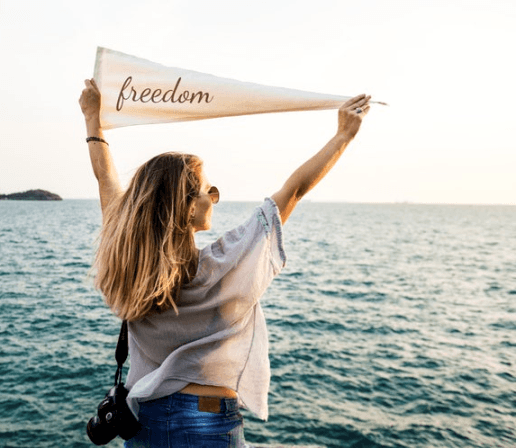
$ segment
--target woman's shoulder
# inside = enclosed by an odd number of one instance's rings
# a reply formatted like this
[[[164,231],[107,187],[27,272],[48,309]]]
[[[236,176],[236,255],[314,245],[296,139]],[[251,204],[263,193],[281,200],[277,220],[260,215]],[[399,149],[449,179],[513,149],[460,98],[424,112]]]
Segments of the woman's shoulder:
[[[213,280],[219,272],[223,274],[229,267],[233,266],[257,244],[275,229],[281,226],[281,221],[279,217],[279,212],[275,203],[272,199],[266,198],[263,203],[256,207],[248,218],[243,222],[237,226],[227,231],[216,240],[199,249],[198,270],[193,283],[194,285],[205,279],[207,273]]]
[[[256,207],[248,218],[243,223],[224,233],[221,237],[211,244],[209,249],[206,253],[215,256],[219,256],[233,250],[241,251],[242,246],[251,245],[257,242],[256,238],[260,238],[263,234],[269,234],[274,226],[277,222],[282,223],[279,219],[279,212],[275,203],[272,199],[266,198],[263,203]]]

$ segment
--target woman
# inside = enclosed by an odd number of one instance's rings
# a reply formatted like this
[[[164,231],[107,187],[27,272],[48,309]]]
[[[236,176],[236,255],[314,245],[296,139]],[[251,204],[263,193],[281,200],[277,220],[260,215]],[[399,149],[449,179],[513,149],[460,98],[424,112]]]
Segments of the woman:
[[[112,159],[100,125],[100,93],[93,79],[87,81],[79,102],[85,117],[91,163],[99,185],[103,222],[100,244],[96,259],[96,283],[114,313],[129,322],[130,367],[126,386],[131,390],[127,402],[143,426],[138,435],[126,442],[126,447],[244,447],[243,422],[238,409],[243,406],[262,419],[267,419],[267,396],[270,376],[266,327],[259,299],[286,262],[282,239],[282,227],[301,198],[317,184],[335,164],[358,131],[369,108],[370,96],[360,95],[348,101],[339,109],[337,134],[315,155],[292,174],[280,190],[265,200],[245,223],[227,233],[214,243],[200,250],[195,247],[194,232],[211,229],[212,205],[219,201],[219,191],[207,181],[200,159],[193,155],[166,153],[155,157],[140,167],[126,191],[122,191]]]

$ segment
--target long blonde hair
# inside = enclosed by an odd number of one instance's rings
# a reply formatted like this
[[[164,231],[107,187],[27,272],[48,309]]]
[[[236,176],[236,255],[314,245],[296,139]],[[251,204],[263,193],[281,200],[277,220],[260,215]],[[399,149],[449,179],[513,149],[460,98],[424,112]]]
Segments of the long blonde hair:
[[[197,252],[194,239],[194,230],[190,221],[194,198],[200,194],[202,162],[197,156],[170,152],[156,156],[141,166],[134,175],[126,192],[110,205],[105,216],[95,263],[97,271],[95,285],[104,294],[107,304],[120,318],[131,321],[140,319],[152,312],[173,308],[178,313],[177,302],[181,286],[193,278],[197,268]]]

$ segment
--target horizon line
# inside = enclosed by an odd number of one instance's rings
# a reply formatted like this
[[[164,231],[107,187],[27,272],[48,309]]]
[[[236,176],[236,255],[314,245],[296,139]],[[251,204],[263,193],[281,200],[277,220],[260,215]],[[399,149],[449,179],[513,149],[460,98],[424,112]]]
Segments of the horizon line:
[[[375,205],[446,205],[481,206],[516,206],[516,203],[488,203],[466,202],[428,202],[406,201],[346,201],[322,200],[302,199],[299,203],[328,204],[352,204]],[[264,200],[248,200],[228,199],[220,202],[221,203],[260,203]],[[71,197],[69,198],[63,198],[63,200],[95,200],[100,202],[100,198],[75,198]]]

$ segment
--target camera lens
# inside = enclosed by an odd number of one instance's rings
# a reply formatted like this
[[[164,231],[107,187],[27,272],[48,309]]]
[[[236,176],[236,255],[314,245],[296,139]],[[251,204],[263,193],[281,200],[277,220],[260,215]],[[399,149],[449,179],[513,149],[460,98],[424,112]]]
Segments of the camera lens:
[[[117,432],[113,425],[108,425],[100,420],[98,416],[93,416],[95,417],[91,418],[87,425],[87,432],[88,436],[92,442],[96,445],[105,445],[115,438],[117,436]]]

